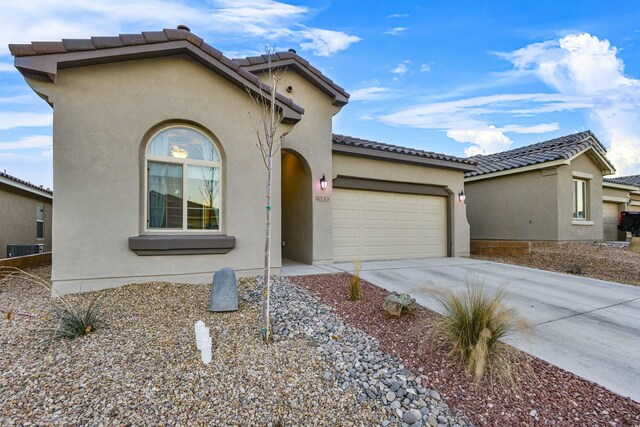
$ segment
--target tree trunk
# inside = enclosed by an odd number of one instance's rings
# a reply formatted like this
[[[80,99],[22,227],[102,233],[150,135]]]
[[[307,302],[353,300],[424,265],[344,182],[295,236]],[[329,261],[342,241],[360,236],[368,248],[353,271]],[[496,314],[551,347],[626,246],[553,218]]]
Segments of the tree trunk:
[[[272,205],[271,207],[272,184],[272,157],[267,157],[267,181],[266,204],[266,228],[264,269],[263,282],[263,295],[262,318],[263,322],[262,337],[264,342],[267,343],[271,341],[270,314],[269,312],[270,308],[270,249],[271,227]]]

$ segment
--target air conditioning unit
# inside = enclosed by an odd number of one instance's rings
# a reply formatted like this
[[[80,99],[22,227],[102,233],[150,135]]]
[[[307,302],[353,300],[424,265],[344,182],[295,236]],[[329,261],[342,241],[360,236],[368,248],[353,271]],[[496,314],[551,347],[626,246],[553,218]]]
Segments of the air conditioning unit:
[[[20,245],[12,244],[14,245],[7,245],[7,257],[9,258],[29,255],[36,254],[44,252],[44,244],[40,244]]]

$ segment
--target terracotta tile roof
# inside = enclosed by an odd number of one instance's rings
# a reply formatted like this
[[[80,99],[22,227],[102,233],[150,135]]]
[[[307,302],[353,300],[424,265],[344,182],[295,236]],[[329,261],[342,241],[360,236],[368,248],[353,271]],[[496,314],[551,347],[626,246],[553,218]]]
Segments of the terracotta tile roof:
[[[319,70],[313,66],[305,59],[292,50],[284,52],[277,52],[270,55],[264,54],[265,55],[234,59],[241,67],[246,68],[254,72],[266,69],[270,59],[272,66],[276,67],[281,66],[285,67],[292,66],[296,69],[304,74],[309,80],[313,80],[317,83],[323,83],[340,98],[338,102],[342,105],[346,104],[350,95],[348,92],[326,76]]]
[[[632,185],[638,187],[640,187],[640,175],[629,175],[631,176],[627,176],[608,178],[604,178],[603,181],[613,183],[613,184]]]
[[[204,42],[203,39],[192,33],[184,25],[176,29],[165,29],[161,31],[150,31],[137,34],[121,34],[117,36],[95,37],[88,39],[64,39],[58,42],[45,42],[37,41],[27,44],[9,44],[9,50],[16,59],[26,57],[55,54],[63,54],[75,52],[82,52],[101,51],[107,49],[115,49],[132,46],[158,44],[185,40],[216,60],[229,68],[237,75],[248,81],[266,93],[270,93],[270,87],[261,81],[252,73],[242,68],[238,62],[226,57],[218,50]],[[278,93],[277,100],[290,108],[298,114],[304,114],[304,108],[294,103],[290,98]],[[113,56],[118,57],[115,50]]]
[[[48,188],[44,188],[44,186],[38,186],[26,181],[20,179],[8,174],[5,172],[0,171],[0,178],[4,178],[10,181],[41,191],[48,194],[52,196],[53,195],[53,191],[52,190]]]
[[[471,157],[478,163],[477,171],[467,172],[464,177],[471,177],[519,168],[559,160],[566,160],[591,147],[605,159],[610,167],[614,169],[610,162],[605,158],[606,150],[591,131],[584,131],[507,151],[488,155],[479,155]]]
[[[449,162],[453,162],[472,166],[476,166],[476,161],[472,159],[458,157],[421,150],[394,145],[337,134],[333,134],[333,144],[357,147],[373,150],[392,153],[401,154],[418,157]]]

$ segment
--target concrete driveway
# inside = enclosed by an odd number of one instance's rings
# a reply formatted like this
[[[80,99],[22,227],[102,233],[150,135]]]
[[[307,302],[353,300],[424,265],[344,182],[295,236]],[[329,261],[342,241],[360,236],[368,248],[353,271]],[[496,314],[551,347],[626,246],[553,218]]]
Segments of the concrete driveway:
[[[479,280],[491,289],[504,285],[508,293],[508,303],[534,325],[533,337],[528,342],[517,338],[511,341],[515,346],[557,366],[603,386],[623,396],[629,396],[636,401],[640,401],[640,288],[627,285],[503,264],[460,258],[435,258],[363,262],[361,277],[371,283],[390,291],[410,293],[420,304],[436,311],[441,309],[428,289],[441,286],[463,291],[467,280]],[[282,269],[283,275],[328,273],[353,270],[351,262],[322,266],[285,265]]]

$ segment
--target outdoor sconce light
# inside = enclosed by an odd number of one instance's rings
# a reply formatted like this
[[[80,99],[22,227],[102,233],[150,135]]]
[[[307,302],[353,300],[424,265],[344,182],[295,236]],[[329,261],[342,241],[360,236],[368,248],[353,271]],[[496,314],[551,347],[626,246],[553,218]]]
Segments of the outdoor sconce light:
[[[458,198],[460,202],[464,202],[466,197],[464,193],[464,191],[462,191],[458,194]]]
[[[327,179],[326,180],[324,173],[322,177],[320,180],[320,186],[322,190],[324,190],[326,189],[328,184]]]

